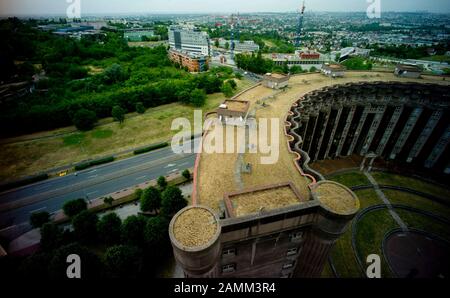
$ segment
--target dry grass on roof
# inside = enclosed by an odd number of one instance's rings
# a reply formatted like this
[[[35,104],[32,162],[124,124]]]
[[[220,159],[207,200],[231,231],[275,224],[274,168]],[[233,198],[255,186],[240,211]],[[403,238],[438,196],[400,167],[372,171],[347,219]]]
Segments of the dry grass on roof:
[[[198,247],[207,244],[214,236],[217,230],[217,224],[213,215],[208,210],[201,208],[192,208],[182,213],[176,220],[174,224],[174,236],[180,244],[186,247]]]

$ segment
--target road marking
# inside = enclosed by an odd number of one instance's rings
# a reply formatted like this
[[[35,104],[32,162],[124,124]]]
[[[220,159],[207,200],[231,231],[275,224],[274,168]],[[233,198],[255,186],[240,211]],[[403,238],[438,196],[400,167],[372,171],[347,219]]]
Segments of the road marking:
[[[167,172],[170,173],[178,171],[178,169],[173,169],[169,171]]]
[[[46,209],[48,207],[44,207],[31,211],[30,210],[31,215],[33,213],[39,212],[38,211]]]
[[[49,184],[38,187],[34,188],[36,190],[41,190],[51,187],[51,185],[47,185]]]
[[[93,175],[91,176],[87,177],[89,178],[94,178],[99,176],[97,175]]]
[[[87,193],[87,195],[89,195],[97,193],[99,191],[95,191]]]
[[[169,164],[164,167],[165,168],[167,168],[176,166],[176,164]]]
[[[136,180],[140,180],[146,178],[145,174],[144,176],[143,176],[136,178]]]
[[[89,171],[88,174],[90,174],[96,172],[98,170],[94,169],[96,170]]]
[[[189,162],[185,162],[181,164],[178,166],[183,166],[189,164]]]

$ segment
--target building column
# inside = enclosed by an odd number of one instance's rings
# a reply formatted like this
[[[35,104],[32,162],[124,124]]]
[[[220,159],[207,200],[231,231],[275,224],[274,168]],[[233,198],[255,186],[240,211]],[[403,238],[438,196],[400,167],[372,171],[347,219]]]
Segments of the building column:
[[[315,120],[313,124],[313,130],[312,132],[310,141],[308,145],[308,148],[304,148],[307,150],[303,150],[308,153],[309,156],[309,150],[311,149],[311,145],[312,145],[315,133],[317,126],[319,116],[319,112],[315,117]]]
[[[368,132],[366,140],[364,144],[360,153],[360,155],[364,155],[367,154],[371,144],[380,124],[386,109],[386,105],[378,108],[371,126]]]
[[[397,155],[402,149],[404,145],[409,137],[415,125],[423,111],[423,108],[415,108],[411,114],[405,126],[402,131],[402,132],[393,149],[389,157],[389,159],[395,159]]]
[[[375,156],[371,158],[369,164],[368,168],[368,172],[371,172],[373,167],[373,164],[376,158],[376,156]]]
[[[360,171],[363,171],[365,167],[366,159],[365,155],[360,165]]]
[[[338,113],[335,120],[335,124],[332,131],[327,147],[324,157],[325,159],[328,158],[329,152],[333,143],[335,134],[337,130],[343,110],[343,109],[342,105],[338,110]]]
[[[353,119],[356,109],[356,105],[352,105],[347,118],[345,127],[344,127],[342,135],[336,151],[336,156],[338,156],[340,155],[349,131],[351,123]]]
[[[448,125],[446,130],[437,143],[433,149],[430,155],[425,162],[424,166],[427,168],[433,168],[441,156],[444,152],[450,140],[450,125]]]
[[[324,124],[322,129],[320,133],[321,133],[318,144],[317,146],[315,155],[313,161],[315,161],[319,158],[318,157],[323,140],[326,130],[331,114],[331,108],[332,107],[328,108],[327,113],[324,120]]]
[[[391,136],[404,109],[403,106],[400,106],[396,107],[384,134],[377,149],[376,150],[376,154],[381,156]]]
[[[357,128],[355,132],[355,135],[353,140],[347,153],[347,155],[351,155],[353,152],[356,146],[360,134],[368,115],[370,111],[370,107],[366,106],[365,105],[364,110]]]
[[[413,147],[408,156],[407,161],[409,163],[413,161],[413,159],[417,157],[423,148],[423,147],[429,138],[433,131],[437,125],[443,114],[443,110],[437,110],[435,111],[434,111],[419,137]]]

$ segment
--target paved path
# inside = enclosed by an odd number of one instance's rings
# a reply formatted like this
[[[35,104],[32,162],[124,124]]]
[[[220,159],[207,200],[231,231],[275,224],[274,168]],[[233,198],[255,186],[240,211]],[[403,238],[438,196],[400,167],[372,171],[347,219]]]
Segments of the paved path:
[[[403,231],[408,231],[408,230],[407,226],[395,211],[392,207],[391,203],[380,188],[377,182],[369,172],[365,171],[364,172],[365,175],[373,186],[375,191],[377,195],[388,207],[388,211],[392,217],[400,227]]]

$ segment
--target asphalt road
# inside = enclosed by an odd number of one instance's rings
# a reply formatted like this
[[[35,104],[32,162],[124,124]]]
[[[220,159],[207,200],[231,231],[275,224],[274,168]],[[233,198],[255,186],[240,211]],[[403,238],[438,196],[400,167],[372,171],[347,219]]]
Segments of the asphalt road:
[[[15,209],[0,212],[0,228],[28,221],[31,213],[38,211],[46,211],[50,213],[59,210],[66,201],[78,198],[92,199],[116,192],[141,183],[188,168],[193,167],[196,155],[192,153],[178,155],[173,153],[170,146],[156,151],[88,169],[62,177],[47,180],[6,192],[0,193],[0,205],[11,203],[28,203]]]

